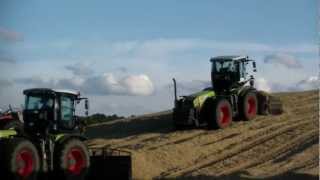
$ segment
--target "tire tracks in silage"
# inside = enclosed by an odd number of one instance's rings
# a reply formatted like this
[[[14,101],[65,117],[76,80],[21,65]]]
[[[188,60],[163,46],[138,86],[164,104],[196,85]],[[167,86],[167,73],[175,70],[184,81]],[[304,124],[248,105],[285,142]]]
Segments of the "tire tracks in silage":
[[[175,169],[175,172],[167,172],[162,174],[161,176],[164,177],[176,177],[180,175],[184,176],[192,173],[200,169],[202,169],[213,165],[219,162],[237,155],[241,153],[249,150],[256,146],[258,146],[263,143],[269,140],[282,134],[293,130],[299,127],[303,126],[307,124],[314,123],[311,121],[302,121],[296,120],[297,122],[293,124],[292,125],[289,121],[286,126],[281,127],[277,126],[272,128],[270,128],[266,131],[261,132],[257,134],[253,137],[251,136],[244,140],[245,141],[240,141],[236,144],[230,144],[226,147],[223,148],[223,152],[218,152],[210,154],[208,157],[203,157],[201,161],[196,161],[197,163],[195,165],[187,167],[182,167]]]

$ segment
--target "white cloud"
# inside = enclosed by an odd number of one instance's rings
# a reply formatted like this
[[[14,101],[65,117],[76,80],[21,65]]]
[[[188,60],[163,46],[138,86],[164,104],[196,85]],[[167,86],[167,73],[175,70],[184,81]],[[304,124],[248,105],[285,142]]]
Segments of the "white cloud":
[[[78,76],[86,76],[91,75],[93,74],[93,70],[87,65],[85,65],[81,63],[75,63],[77,64],[69,65],[65,66],[66,69],[70,71],[75,75]]]
[[[167,55],[171,53],[181,52],[183,53],[195,49],[208,49],[215,50],[212,52],[219,52],[219,55],[226,53],[249,54],[254,52],[258,53],[281,53],[285,54],[290,53],[318,53],[317,45],[313,44],[284,45],[280,46],[276,45],[272,45],[260,43],[246,42],[225,42],[212,40],[196,39],[189,38],[171,39],[165,39],[161,38],[163,39],[158,39],[143,41],[130,43],[130,50],[135,52],[139,55],[148,56],[161,56]],[[130,42],[124,42],[126,43],[122,46],[126,47],[125,45]],[[120,43],[118,41],[118,48]]]
[[[8,87],[13,85],[13,82],[9,81],[10,80],[0,79],[0,92],[1,94],[3,90]]]
[[[133,75],[125,77],[127,78],[122,79],[121,84],[123,84],[126,89],[128,89],[129,94],[147,96],[145,95],[150,95],[153,93],[154,89],[153,84],[148,76],[141,74],[143,75],[139,75],[133,76]]]
[[[16,83],[18,83],[30,85],[37,85],[39,87],[46,87],[51,88],[53,84],[55,84],[54,80],[53,79],[49,79],[45,78],[42,76],[33,76],[29,78],[20,78],[15,80]]]
[[[319,77],[317,76],[311,76],[303,80],[297,82],[293,84],[289,84],[274,82],[266,80],[268,79],[262,78],[257,78],[255,82],[255,85],[258,90],[263,90],[269,92],[294,91],[301,91],[310,90],[319,89],[320,81]]]
[[[39,51],[42,48],[46,49],[48,48],[57,49],[57,44],[64,44],[58,46],[61,49],[69,50],[71,49],[74,51],[66,51],[64,55],[69,55],[67,56],[93,60],[94,59],[101,59],[105,61],[106,59],[119,57],[121,58],[125,57],[133,59],[147,57],[164,60],[163,57],[181,52],[182,54],[194,50],[210,50],[213,54],[211,55],[236,54],[243,54],[262,53],[266,54],[281,53],[317,53],[318,49],[316,44],[301,43],[293,45],[281,45],[271,44],[240,41],[222,41],[192,38],[155,38],[157,39],[122,41],[100,41],[68,40],[53,42],[49,44],[30,45],[26,45],[23,47],[32,47],[27,50]]]
[[[288,54],[276,53],[278,54],[274,54],[265,56],[264,61],[265,63],[278,64],[282,65],[288,68],[302,68],[302,66],[299,61],[293,56]]]
[[[45,79],[41,77],[22,78],[17,80],[16,82],[26,84],[30,84],[34,86],[42,87],[55,88],[62,88],[79,90],[89,94],[104,95],[117,95],[140,96],[146,96],[151,95],[154,91],[153,83],[148,76],[143,74],[137,75],[129,75],[122,77],[118,78],[113,75],[115,74],[110,73],[106,73],[99,76],[92,76],[84,78],[78,77],[67,78],[55,79]]]
[[[255,85],[258,90],[262,90],[268,92],[272,91],[271,90],[271,87],[268,81],[264,78],[257,78],[255,82]]]
[[[121,109],[121,113],[128,113],[158,111],[172,107],[173,101],[173,92],[171,78],[175,76],[178,81],[179,94],[188,94],[201,90],[210,84],[210,65],[209,60],[210,56],[237,54],[245,54],[257,60],[257,64],[262,63],[257,72],[262,74],[262,79],[257,78],[256,84],[261,89],[273,91],[287,91],[296,86],[297,82],[306,76],[314,74],[316,67],[313,65],[318,46],[311,44],[303,44],[283,45],[248,42],[232,42],[187,38],[162,38],[158,39],[107,42],[101,41],[89,41],[73,40],[57,43],[49,47],[44,44],[27,49],[21,47],[23,53],[18,53],[18,60],[24,58],[21,68],[10,72],[14,78],[21,77],[32,77],[35,73],[41,77],[54,77],[47,79],[33,77],[31,83],[18,84],[21,88],[38,86],[66,88],[79,90],[90,97],[96,97],[92,102],[93,111],[105,112],[104,103],[115,102],[119,105],[111,111]],[[262,64],[263,56],[270,54],[290,54],[298,57],[304,68],[296,69],[290,69],[285,66],[275,66],[271,64]],[[60,68],[65,66],[66,61],[71,64],[67,68],[73,75]],[[44,53],[39,56],[31,57],[30,53],[38,55],[42,50],[50,54]],[[63,53],[56,56],[57,49]],[[104,74],[102,72],[113,72]],[[86,62],[91,63],[90,67]],[[7,88],[6,92],[11,93]],[[170,89],[167,84],[171,84]],[[124,104],[128,107],[123,108]]]
[[[320,81],[319,77],[317,76],[311,76],[307,78],[298,82],[296,85],[296,88],[300,90],[318,89],[319,89]]]
[[[154,91],[153,83],[152,82],[148,76],[144,74],[136,75],[128,75],[123,77],[117,78],[114,74],[110,73],[107,73],[100,76],[96,76],[86,79],[83,83],[79,88],[84,90],[87,93],[97,94],[104,95],[118,95],[141,96],[146,96],[151,95]]]

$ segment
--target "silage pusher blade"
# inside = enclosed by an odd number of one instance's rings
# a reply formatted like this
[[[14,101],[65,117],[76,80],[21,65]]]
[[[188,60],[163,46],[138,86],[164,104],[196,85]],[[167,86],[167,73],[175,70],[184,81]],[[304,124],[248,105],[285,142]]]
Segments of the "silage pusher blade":
[[[273,96],[269,96],[268,101],[268,110],[269,114],[275,115],[279,115],[283,113],[283,105],[279,97]]]
[[[279,115],[283,113],[283,105],[279,97],[276,96],[271,94],[264,91],[258,91],[257,93],[258,103],[259,101],[258,108],[259,114],[264,115],[269,115],[267,114],[275,115]]]
[[[131,154],[130,152],[116,149],[106,148],[108,147],[105,147],[101,148],[90,148],[90,167],[89,172],[86,179],[89,180],[97,179],[98,180],[118,179],[125,180],[131,180],[132,178],[132,161]]]

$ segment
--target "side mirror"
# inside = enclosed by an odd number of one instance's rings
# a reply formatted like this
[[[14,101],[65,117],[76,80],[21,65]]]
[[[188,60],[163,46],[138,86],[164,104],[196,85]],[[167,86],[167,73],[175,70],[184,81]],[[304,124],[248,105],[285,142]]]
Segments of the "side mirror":
[[[88,99],[85,99],[85,113],[87,117],[89,113],[89,103]]]
[[[253,72],[257,72],[256,67],[256,62],[254,61],[252,62],[253,68]]]

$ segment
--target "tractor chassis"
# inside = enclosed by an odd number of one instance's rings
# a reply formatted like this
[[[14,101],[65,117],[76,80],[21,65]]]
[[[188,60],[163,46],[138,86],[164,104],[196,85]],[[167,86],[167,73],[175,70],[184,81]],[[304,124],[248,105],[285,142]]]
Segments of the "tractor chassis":
[[[202,119],[201,118],[201,111],[197,110],[191,103],[187,103],[183,101],[180,99],[181,100],[176,100],[175,105],[173,109],[173,119],[175,127],[185,127],[189,126],[198,127],[203,127],[207,126],[207,121]],[[256,93],[258,100],[258,112],[256,112],[260,115],[267,115],[269,107],[271,106],[269,100],[269,96],[264,93],[265,92],[258,91],[254,89],[249,89],[245,91],[244,90],[243,94],[247,93],[249,91]],[[233,118],[237,118],[239,114],[239,107],[240,97],[239,95],[235,93],[230,93],[232,94],[216,95],[213,99],[212,97],[213,101],[214,104],[217,99],[219,99],[223,98],[228,100],[231,105],[232,109]]]
[[[200,112],[194,107],[188,106],[190,107],[182,107],[185,106],[181,103],[177,102],[173,110],[173,120],[176,127],[192,126],[199,127],[203,127],[207,126],[207,121],[201,120],[201,110]],[[216,95],[213,99],[213,103],[214,103],[216,99],[224,98],[226,99],[232,104],[233,116],[236,116],[238,113],[238,108],[237,104],[238,100],[237,96],[233,95]]]
[[[117,179],[132,180],[132,167],[131,165],[132,161],[130,152],[106,147],[102,147],[96,148],[88,148],[90,157],[90,166],[88,172],[85,179],[91,180],[94,179]],[[53,151],[46,148],[48,141],[40,141],[35,142],[30,139],[23,136],[15,135],[4,138],[0,138],[0,155],[2,153],[2,149],[6,148],[6,142],[10,141],[15,138],[23,138],[31,140],[32,144],[37,144],[38,153],[40,157],[41,165],[40,171],[37,179],[52,180],[56,180],[56,173],[54,168],[53,170]],[[7,172],[3,172],[0,169],[1,178],[11,179],[14,175]],[[54,142],[50,143],[49,144],[53,150],[54,148]],[[2,155],[0,157],[0,163],[3,164],[3,160]],[[46,153],[43,152],[46,151]]]

